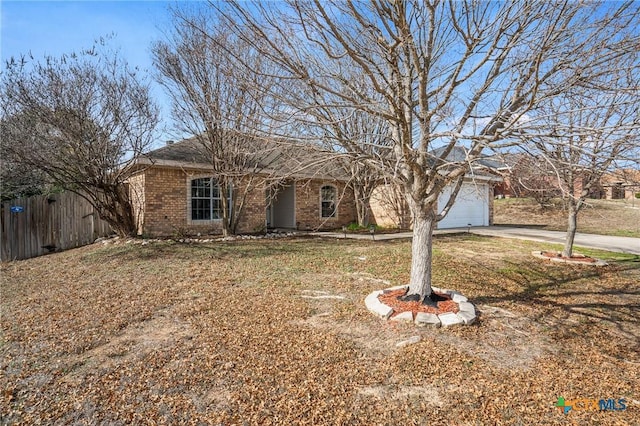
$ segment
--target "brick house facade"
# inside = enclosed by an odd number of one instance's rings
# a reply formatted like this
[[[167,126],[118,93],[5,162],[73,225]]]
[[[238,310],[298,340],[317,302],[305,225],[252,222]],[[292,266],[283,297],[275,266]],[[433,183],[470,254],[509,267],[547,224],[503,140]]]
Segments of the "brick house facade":
[[[198,218],[194,210],[198,204],[192,198],[194,182],[212,177],[210,169],[196,158],[185,156],[183,141],[154,151],[147,155],[148,162],[139,164],[140,170],[128,181],[139,234],[147,236],[202,235],[222,233],[222,220],[214,217]],[[278,228],[308,230],[336,229],[355,221],[357,217],[353,193],[346,184],[346,180],[318,170],[288,174],[279,191],[267,191],[262,183],[248,189],[236,232],[241,233],[252,233],[263,232],[268,228]],[[244,194],[248,179],[244,179],[234,190]],[[332,210],[327,211],[329,204]]]
[[[269,229],[333,230],[358,221],[354,192],[348,184],[349,178],[336,163],[334,154],[323,152],[308,146],[289,144],[284,147],[276,143],[260,142],[259,153],[260,170],[239,180],[231,191],[246,195],[236,229],[236,233],[259,233]],[[221,204],[222,191],[216,183],[201,145],[193,138],[152,151],[141,158],[137,164],[139,170],[128,182],[139,235],[149,236],[204,235],[222,233]],[[501,179],[494,174],[476,170],[474,176],[466,179],[453,207],[445,219],[439,223],[438,228],[450,228],[470,225],[487,226],[493,224],[493,203],[494,187]],[[387,227],[410,228],[411,217],[402,193],[387,185],[382,185],[374,191],[370,201],[371,223]],[[496,169],[495,161],[478,162],[483,169]],[[441,197],[447,197],[447,186]],[[249,188],[250,175],[253,179]],[[439,204],[447,202],[438,200]]]

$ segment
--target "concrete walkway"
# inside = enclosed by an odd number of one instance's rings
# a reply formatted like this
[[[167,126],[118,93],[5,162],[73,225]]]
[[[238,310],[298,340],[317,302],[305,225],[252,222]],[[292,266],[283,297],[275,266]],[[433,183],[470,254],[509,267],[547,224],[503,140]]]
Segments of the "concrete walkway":
[[[457,228],[451,229],[437,230],[433,233],[437,235],[468,232],[479,235],[528,240],[552,243],[564,244],[565,232],[557,231],[551,231],[529,228],[492,226],[488,227]],[[575,237],[574,245],[581,247],[599,249],[608,251],[640,255],[640,238],[622,237],[577,233]],[[382,241],[386,240],[412,238],[412,232],[399,232],[401,233],[377,234],[373,236],[369,234],[346,234],[346,238]],[[309,235],[338,238],[345,238],[345,234],[338,232],[313,232]]]

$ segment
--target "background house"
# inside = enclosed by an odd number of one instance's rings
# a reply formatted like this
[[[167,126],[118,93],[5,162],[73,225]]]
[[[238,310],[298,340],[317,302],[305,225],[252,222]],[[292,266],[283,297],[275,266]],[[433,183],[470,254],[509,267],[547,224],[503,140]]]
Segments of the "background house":
[[[640,170],[626,169],[620,169],[604,175],[601,180],[602,198],[611,199],[631,199],[637,197],[637,194],[640,194]]]
[[[495,185],[495,196],[499,198],[524,197],[531,197],[541,201],[562,196],[562,189],[555,170],[546,161],[523,154],[509,154],[501,157],[508,166],[498,170],[504,179]],[[636,193],[640,193],[640,171],[631,169],[618,169],[603,175],[599,182],[593,184],[589,190],[588,198],[595,199],[629,199],[634,198]],[[574,192],[580,193],[588,177],[585,171],[575,179]]]

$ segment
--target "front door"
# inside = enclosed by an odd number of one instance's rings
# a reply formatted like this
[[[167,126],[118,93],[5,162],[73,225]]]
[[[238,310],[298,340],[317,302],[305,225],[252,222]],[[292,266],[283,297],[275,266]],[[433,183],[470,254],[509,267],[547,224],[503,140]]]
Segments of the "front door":
[[[295,218],[295,182],[291,182],[277,189],[277,191],[271,198],[271,202],[267,210],[267,226],[270,228],[286,228],[293,229],[296,227]]]

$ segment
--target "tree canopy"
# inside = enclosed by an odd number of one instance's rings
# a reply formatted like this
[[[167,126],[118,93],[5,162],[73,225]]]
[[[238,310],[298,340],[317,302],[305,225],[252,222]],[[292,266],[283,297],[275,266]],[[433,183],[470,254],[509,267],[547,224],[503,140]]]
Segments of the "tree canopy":
[[[403,189],[413,220],[412,266],[409,296],[422,299],[430,295],[432,231],[453,204],[465,177],[484,151],[517,144],[522,125],[537,105],[556,98],[575,87],[590,85],[638,47],[638,3],[577,2],[383,1],[362,2],[350,1],[291,0],[284,2],[210,2],[212,13],[232,21],[235,34],[271,61],[282,84],[278,99],[295,112],[290,116],[298,119],[321,114],[328,108],[345,111],[357,110],[386,120],[392,137],[388,156],[376,158],[358,146],[345,145],[343,149],[361,159],[376,161],[380,170]],[[452,186],[449,201],[437,206],[437,199],[447,184]],[[455,147],[464,147],[464,158],[451,159],[450,155]]]
[[[152,144],[154,130],[158,122],[158,109],[151,97],[147,83],[117,53],[107,49],[102,39],[93,48],[57,57],[48,56],[41,60],[30,58],[12,59],[8,61],[0,83],[2,98],[2,121],[8,124],[3,129],[3,151],[9,154],[12,162],[40,171],[52,183],[64,189],[76,192],[91,202],[102,217],[121,235],[135,234],[136,228],[126,183],[134,171],[129,165]]]

